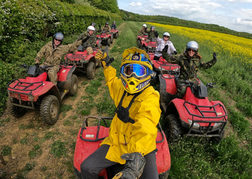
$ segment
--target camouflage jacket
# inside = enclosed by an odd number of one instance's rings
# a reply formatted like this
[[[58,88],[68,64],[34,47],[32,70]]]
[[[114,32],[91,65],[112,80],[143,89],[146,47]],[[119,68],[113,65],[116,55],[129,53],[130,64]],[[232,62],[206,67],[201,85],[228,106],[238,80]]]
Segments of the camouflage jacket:
[[[102,29],[102,31],[109,32],[111,31],[111,27],[109,26],[104,26]]]
[[[148,34],[148,38],[151,39],[156,38],[155,33],[157,31],[149,31]]]
[[[193,79],[198,78],[197,76],[197,72],[199,68],[207,69],[211,67],[216,63],[217,59],[213,59],[210,61],[206,62],[202,61],[199,57],[195,58],[191,58],[185,55],[175,56],[169,56],[167,53],[163,52],[162,51],[163,58],[167,60],[170,63],[174,64],[178,64],[180,67],[180,73],[179,80],[195,80]]]
[[[53,48],[53,46],[52,41],[51,41],[41,48],[41,49],[38,53],[34,60],[36,62],[34,63],[39,63],[44,56],[45,58],[43,65],[60,65],[61,58],[67,53],[69,53],[75,51],[81,43],[81,41],[75,41],[74,43],[66,45],[61,45],[55,48]]]
[[[141,30],[140,28],[139,35],[142,36],[146,34],[144,33],[148,33],[146,28],[142,28]]]
[[[94,48],[96,47],[96,33],[94,32],[86,42],[81,45],[84,46],[86,45],[91,47]],[[77,41],[78,40],[84,40],[88,35],[88,33],[86,32],[82,34],[78,37]]]

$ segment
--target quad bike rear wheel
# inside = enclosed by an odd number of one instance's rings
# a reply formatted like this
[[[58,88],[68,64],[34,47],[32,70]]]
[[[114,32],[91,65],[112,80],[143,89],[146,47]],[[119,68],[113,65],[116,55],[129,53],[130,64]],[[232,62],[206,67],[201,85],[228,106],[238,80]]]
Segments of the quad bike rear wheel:
[[[141,41],[140,39],[137,39],[137,44],[140,49],[142,48]]]
[[[42,120],[46,123],[52,125],[56,123],[58,119],[59,115],[60,106],[59,101],[57,97],[53,95],[47,95],[49,96],[44,97],[41,103],[40,110],[40,115]]]
[[[116,37],[115,38],[117,39],[119,35],[118,31],[116,34]]]
[[[95,62],[91,61],[90,61],[87,66],[87,78],[89,79],[93,79],[95,76]]]
[[[178,118],[179,117],[174,114],[170,114],[165,118],[164,125],[164,130],[167,138],[169,142],[176,142],[183,133],[182,130],[182,126]]]
[[[77,94],[78,88],[78,78],[74,73],[71,78],[71,90],[70,88],[69,93],[71,96],[75,96],[73,95]]]
[[[15,117],[18,118],[22,117],[26,112],[28,110],[25,108],[19,107],[12,104],[11,98],[9,97],[7,101],[7,108],[10,114]],[[12,99],[14,100],[13,103],[15,100],[17,101],[16,99]]]
[[[111,34],[111,45],[113,42],[113,34]]]

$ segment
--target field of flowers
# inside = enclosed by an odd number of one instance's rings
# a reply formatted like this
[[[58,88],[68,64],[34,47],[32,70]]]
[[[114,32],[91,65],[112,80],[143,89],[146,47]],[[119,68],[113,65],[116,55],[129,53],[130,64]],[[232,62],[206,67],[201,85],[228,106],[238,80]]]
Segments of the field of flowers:
[[[235,36],[227,34],[198,29],[190,28],[179,26],[165,25],[154,23],[148,23],[151,25],[162,28],[163,31],[167,31],[172,34],[176,34],[182,36],[188,37],[198,42],[199,43],[203,43],[208,46],[212,46],[212,50],[219,53],[219,55],[229,55],[229,58],[236,57],[234,62],[242,63],[243,67],[250,70],[252,69],[252,49],[251,51],[252,44],[252,40],[250,39]]]

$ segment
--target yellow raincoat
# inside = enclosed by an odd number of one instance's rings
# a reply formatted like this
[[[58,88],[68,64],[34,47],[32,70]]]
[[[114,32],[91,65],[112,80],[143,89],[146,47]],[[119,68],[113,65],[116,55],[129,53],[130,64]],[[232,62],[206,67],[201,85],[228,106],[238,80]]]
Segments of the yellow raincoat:
[[[106,156],[108,160],[122,164],[125,164],[125,160],[121,159],[121,155],[128,153],[139,152],[144,156],[149,153],[156,149],[157,125],[159,121],[161,113],[159,102],[160,95],[151,85],[142,91],[142,92],[135,100],[129,110],[129,117],[135,121],[135,124],[129,123],[124,123],[115,115],[111,123],[109,136],[100,144],[102,145],[106,144],[111,146],[110,147]],[[121,79],[116,78],[116,70],[111,66],[104,68],[104,73],[111,97],[114,101],[115,105],[118,106],[124,92],[124,88]],[[134,95],[131,95],[127,93],[123,99],[122,106],[126,108],[129,104]]]

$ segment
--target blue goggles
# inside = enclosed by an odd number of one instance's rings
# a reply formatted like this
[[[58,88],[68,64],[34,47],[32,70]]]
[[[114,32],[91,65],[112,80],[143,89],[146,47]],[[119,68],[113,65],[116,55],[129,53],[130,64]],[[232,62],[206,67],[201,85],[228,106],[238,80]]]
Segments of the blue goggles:
[[[150,69],[142,65],[138,64],[126,64],[122,66],[121,69],[121,74],[122,74],[127,77],[130,77],[134,75],[137,77],[139,77],[139,78],[147,76],[150,72]]]

